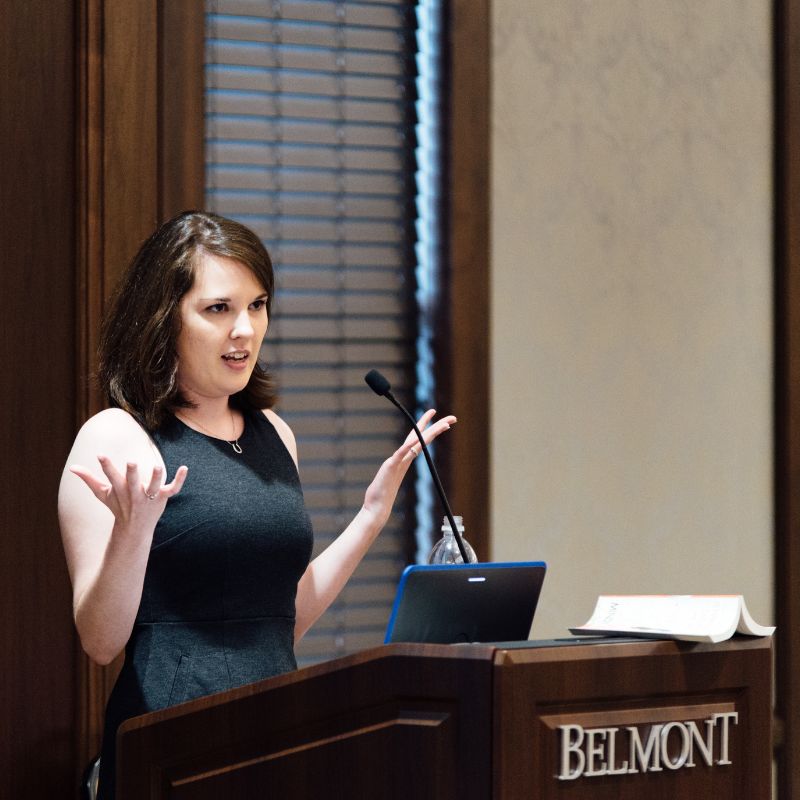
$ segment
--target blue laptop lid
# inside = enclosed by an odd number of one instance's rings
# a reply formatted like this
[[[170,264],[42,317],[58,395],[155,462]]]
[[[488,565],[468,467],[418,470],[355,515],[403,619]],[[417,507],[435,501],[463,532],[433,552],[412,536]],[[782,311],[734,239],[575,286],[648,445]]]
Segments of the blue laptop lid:
[[[411,565],[404,570],[399,583],[384,643],[399,642],[455,643],[460,642],[502,642],[527,640],[546,571],[545,562],[523,562],[491,563],[480,564],[432,565]]]

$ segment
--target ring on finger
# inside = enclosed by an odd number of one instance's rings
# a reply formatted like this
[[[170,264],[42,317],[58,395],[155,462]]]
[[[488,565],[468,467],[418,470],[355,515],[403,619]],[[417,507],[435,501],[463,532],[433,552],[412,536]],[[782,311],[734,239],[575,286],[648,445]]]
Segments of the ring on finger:
[[[413,456],[415,458],[419,455],[419,451],[417,449],[415,445],[410,448],[410,452]]]
[[[158,498],[158,491],[152,494],[146,491],[145,492],[145,496],[146,496],[148,500],[154,500]]]

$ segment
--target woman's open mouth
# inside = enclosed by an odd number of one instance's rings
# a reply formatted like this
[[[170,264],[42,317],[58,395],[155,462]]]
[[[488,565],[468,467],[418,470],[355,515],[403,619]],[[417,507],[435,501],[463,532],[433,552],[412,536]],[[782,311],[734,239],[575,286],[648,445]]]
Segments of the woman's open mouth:
[[[235,369],[242,369],[247,366],[249,359],[249,351],[234,351],[229,353],[224,354],[222,358],[226,365]]]

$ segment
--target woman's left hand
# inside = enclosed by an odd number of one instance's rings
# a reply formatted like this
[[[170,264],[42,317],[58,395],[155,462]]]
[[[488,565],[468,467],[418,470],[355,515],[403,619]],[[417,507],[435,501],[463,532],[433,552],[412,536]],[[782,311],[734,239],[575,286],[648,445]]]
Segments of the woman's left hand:
[[[367,490],[362,508],[344,532],[313,560],[299,582],[296,605],[295,641],[299,640],[335,599],[388,519],[402,480],[421,449],[416,433],[412,430],[403,443],[381,466]],[[457,422],[455,416],[448,416],[432,423],[435,410],[429,410],[418,420],[418,426],[427,445]]]
[[[390,514],[401,483],[412,463],[420,453],[421,446],[415,432],[411,430],[404,442],[381,466],[366,492],[363,509],[374,517],[381,527],[386,523]],[[435,413],[435,409],[430,409],[421,416],[417,424],[423,436],[424,442],[428,445],[444,432],[450,429],[457,421],[455,416],[450,415],[431,423]]]

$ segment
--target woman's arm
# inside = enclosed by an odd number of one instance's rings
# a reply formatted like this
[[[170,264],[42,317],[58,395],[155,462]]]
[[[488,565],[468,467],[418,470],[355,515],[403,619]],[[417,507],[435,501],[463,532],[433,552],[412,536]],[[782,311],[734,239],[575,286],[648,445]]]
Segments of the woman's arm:
[[[139,605],[153,532],[168,499],[181,489],[187,470],[181,466],[171,484],[163,486],[164,464],[146,434],[129,415],[118,409],[110,409],[95,416],[86,423],[77,436],[61,479],[58,502],[60,528],[73,590],[73,613],[83,648],[92,659],[102,664],[109,663],[124,647],[130,635]]]
[[[295,642],[300,639],[336,598],[388,520],[398,491],[404,477],[419,451],[419,443],[413,430],[401,446],[382,465],[366,492],[363,506],[343,533],[312,561],[299,582],[296,605]],[[456,418],[452,416],[445,417],[430,425],[436,411],[430,410],[421,417],[418,425],[427,444],[455,424]]]

